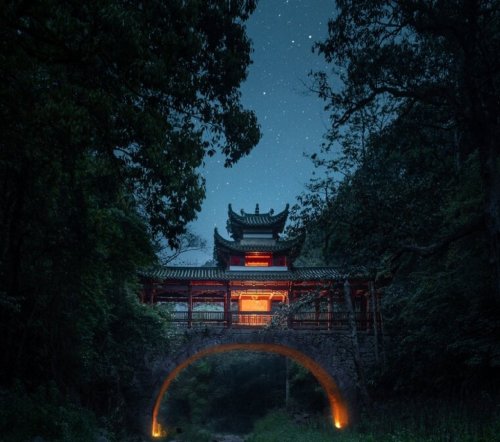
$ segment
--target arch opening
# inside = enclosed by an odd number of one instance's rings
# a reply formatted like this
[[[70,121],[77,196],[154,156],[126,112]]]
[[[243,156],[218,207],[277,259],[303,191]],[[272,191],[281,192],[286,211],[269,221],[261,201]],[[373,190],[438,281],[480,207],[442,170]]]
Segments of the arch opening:
[[[198,360],[206,356],[215,354],[241,350],[274,353],[290,358],[308,370],[318,381],[326,395],[330,409],[330,414],[332,423],[336,428],[341,429],[347,426],[349,422],[347,407],[334,380],[331,376],[323,367],[308,356],[297,350],[280,344],[260,343],[236,343],[232,344],[222,344],[210,347],[200,351],[185,360],[169,373],[162,385],[155,401],[152,414],[152,425],[151,430],[153,438],[157,438],[166,436],[166,432],[158,421],[158,415],[161,403],[173,380],[186,368]]]

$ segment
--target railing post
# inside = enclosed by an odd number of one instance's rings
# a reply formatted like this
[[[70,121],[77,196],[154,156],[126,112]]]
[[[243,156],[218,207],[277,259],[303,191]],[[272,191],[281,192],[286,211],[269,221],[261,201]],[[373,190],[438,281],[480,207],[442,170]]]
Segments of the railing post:
[[[191,285],[189,285],[188,290],[188,328],[190,328],[192,327],[192,323],[193,303],[192,294]]]

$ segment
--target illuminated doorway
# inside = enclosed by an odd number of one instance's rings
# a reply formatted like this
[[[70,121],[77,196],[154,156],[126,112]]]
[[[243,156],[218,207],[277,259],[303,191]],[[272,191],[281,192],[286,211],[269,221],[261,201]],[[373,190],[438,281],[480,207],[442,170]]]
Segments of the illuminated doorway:
[[[239,301],[239,323],[242,325],[259,326],[267,324],[271,319],[271,301],[269,295],[254,295],[250,297],[243,296]]]

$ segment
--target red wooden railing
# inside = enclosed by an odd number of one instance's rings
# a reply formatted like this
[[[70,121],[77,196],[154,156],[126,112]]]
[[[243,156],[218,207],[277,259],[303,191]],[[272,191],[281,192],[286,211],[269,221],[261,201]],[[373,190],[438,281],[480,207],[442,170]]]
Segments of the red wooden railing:
[[[231,312],[229,318],[224,311],[195,311],[191,312],[191,319],[188,311],[177,311],[171,313],[171,321],[179,325],[195,326],[204,325],[216,325],[238,327],[261,327],[270,323],[275,315],[270,312]],[[347,313],[343,312],[311,312],[298,312],[285,319],[289,328],[298,329],[340,329],[348,327]],[[362,313],[356,313],[356,321],[358,329],[363,330],[369,330],[373,325],[372,320]]]

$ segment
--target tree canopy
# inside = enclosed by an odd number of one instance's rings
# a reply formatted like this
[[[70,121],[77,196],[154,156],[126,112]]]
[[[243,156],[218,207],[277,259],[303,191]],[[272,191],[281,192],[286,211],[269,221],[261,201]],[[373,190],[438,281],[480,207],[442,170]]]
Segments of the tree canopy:
[[[488,236],[493,292],[500,297],[499,247],[500,235],[500,191],[498,163],[499,100],[500,65],[495,55],[498,51],[500,34],[500,15],[497,1],[450,0],[434,2],[381,0],[356,2],[337,1],[338,13],[329,23],[329,36],[324,42],[317,43],[316,48],[332,65],[332,73],[319,72],[314,74],[315,87],[331,114],[333,125],[327,136],[324,148],[327,152],[336,146],[339,140],[344,153],[344,167],[354,167],[362,161],[367,142],[371,135],[385,136],[397,126],[406,125],[407,135],[399,133],[401,145],[410,137],[420,137],[419,146],[438,158],[454,157],[456,165],[463,166],[475,156],[479,165],[479,178],[484,191],[482,201],[472,209],[481,217]],[[412,129],[407,122],[411,119],[413,125]]]
[[[12,387],[18,378],[28,397],[40,387],[40,395],[56,408],[70,401],[94,412],[98,417],[115,415],[111,425],[125,425],[127,393],[133,385],[133,373],[144,365],[144,353],[157,351],[157,345],[167,345],[164,317],[138,304],[136,270],[155,261],[155,241],[160,238],[177,247],[187,222],[194,219],[204,197],[204,182],[199,173],[205,158],[218,151],[225,156],[228,168],[249,152],[261,136],[254,113],[242,108],[239,89],[250,63],[251,46],[245,32],[245,21],[256,7],[253,0],[126,2],[111,0],[92,2],[44,0],[30,2],[4,1],[0,13],[0,304],[2,401],[9,400],[3,389]],[[23,419],[23,413],[0,414],[0,427],[15,431],[12,440],[31,439],[38,435],[59,441],[61,428],[40,429],[22,425],[26,433],[16,434],[17,425],[8,419]],[[36,409],[25,401],[26,410],[43,413],[43,407]]]
[[[154,232],[161,232],[172,242],[199,209],[204,195],[203,181],[196,172],[205,155],[213,155],[217,149],[227,156],[226,165],[230,166],[255,145],[260,137],[255,115],[241,107],[238,86],[245,78],[250,59],[250,44],[245,34],[243,22],[254,7],[252,1],[208,2],[197,1],[141,2],[122,2],[109,1],[86,4],[79,2],[40,1],[36,2],[8,2],[2,10],[2,108],[2,172],[7,186],[2,193],[7,207],[12,208],[21,192],[15,183],[29,175],[40,176],[51,162],[59,163],[62,171],[70,173],[81,158],[96,158],[106,169],[101,185],[104,189],[110,182],[117,181],[136,199]],[[12,221],[12,210],[7,212],[7,223]]]
[[[324,101],[332,122],[320,151],[311,156],[317,169],[308,191],[301,196],[293,214],[296,229],[308,229],[310,247],[322,247],[324,261],[338,266],[365,265],[384,290],[384,309],[387,331],[392,337],[390,385],[421,392],[436,388],[451,389],[490,379],[500,365],[497,337],[500,329],[499,310],[499,258],[498,253],[500,205],[498,133],[500,65],[495,55],[500,49],[500,5],[498,1],[449,0],[437,1],[338,1],[335,15],[329,22],[329,34],[325,41],[316,44],[315,50],[325,57],[332,71],[312,73],[313,88]]]

